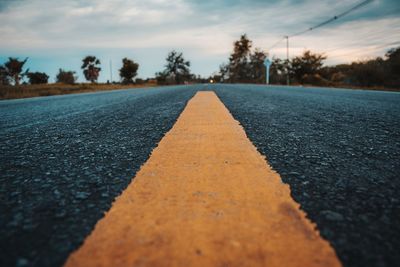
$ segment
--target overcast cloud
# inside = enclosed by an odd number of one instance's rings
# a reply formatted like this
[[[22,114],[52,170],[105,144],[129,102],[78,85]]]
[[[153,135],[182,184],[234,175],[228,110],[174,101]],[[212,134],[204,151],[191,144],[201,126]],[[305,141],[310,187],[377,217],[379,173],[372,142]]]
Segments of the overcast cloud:
[[[79,69],[82,57],[88,54],[94,54],[102,60],[103,71],[101,75],[101,82],[110,78],[109,64],[112,60],[115,81],[122,56],[131,58],[140,63],[139,76],[144,78],[152,76],[163,68],[165,55],[172,49],[183,51],[186,58],[192,62],[192,71],[197,74],[208,75],[217,70],[219,65],[227,59],[232,49],[232,43],[245,32],[253,41],[254,46],[265,50],[285,35],[301,31],[342,12],[360,2],[359,0],[317,1],[284,0],[280,1],[260,1],[222,0],[218,1],[174,0],[5,0],[0,0],[0,63],[4,62],[7,56],[28,57],[30,70],[47,72],[53,78],[59,68],[76,70],[82,81],[82,76]],[[391,47],[400,46],[400,2],[396,0],[375,0],[370,4],[327,26],[297,37],[290,39],[290,55],[297,55],[306,49],[326,53],[329,58],[328,63],[332,64],[382,55]],[[270,51],[271,56],[285,57],[285,43],[283,42]]]

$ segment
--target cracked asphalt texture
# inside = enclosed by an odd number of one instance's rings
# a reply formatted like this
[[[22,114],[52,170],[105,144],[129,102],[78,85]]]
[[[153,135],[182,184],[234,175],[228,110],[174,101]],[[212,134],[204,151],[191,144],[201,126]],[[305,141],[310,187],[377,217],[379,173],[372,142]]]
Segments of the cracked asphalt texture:
[[[200,85],[127,90],[5,101],[0,102],[0,266],[61,266],[70,252],[77,248],[111,204],[114,198],[121,193],[167,131],[171,128],[188,101],[197,90],[214,90],[237,120],[242,124],[251,140],[262,154],[266,155],[271,166],[279,172],[284,182],[290,185],[293,197],[317,225],[323,236],[331,242],[345,266],[397,266],[400,261],[400,174],[400,93],[333,89],[270,87],[250,85]]]
[[[124,90],[102,93],[73,95],[6,101],[0,101],[0,163],[0,266],[61,266],[70,252],[77,248],[91,231],[95,224],[111,206],[113,199],[123,191],[165,133],[171,128],[188,101],[195,93],[194,88],[171,87],[173,88]]]
[[[307,213],[310,219],[317,224],[322,236],[330,241],[345,266],[399,266],[400,262],[400,101],[400,93],[338,89],[294,88],[239,85],[230,86],[220,85],[216,92],[233,115],[243,126],[248,136],[262,154],[267,156],[269,163],[281,176],[283,181],[290,185],[293,197]]]

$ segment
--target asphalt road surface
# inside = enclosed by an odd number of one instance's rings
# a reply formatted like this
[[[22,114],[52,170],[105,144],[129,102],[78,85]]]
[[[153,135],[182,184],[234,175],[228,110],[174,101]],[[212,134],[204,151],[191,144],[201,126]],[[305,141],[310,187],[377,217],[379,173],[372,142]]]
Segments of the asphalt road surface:
[[[345,266],[398,266],[400,262],[400,93],[346,90],[342,89],[268,88],[257,86],[220,86],[218,94],[235,118],[240,121],[249,137],[263,155],[267,155],[268,161],[271,165],[291,187],[293,197],[317,225],[322,235],[330,241]]]
[[[249,138],[292,190],[292,196],[318,227],[323,237],[330,241],[345,266],[397,266],[400,261],[400,154],[400,93],[331,89],[271,87],[246,85],[195,85],[152,89],[140,89],[16,100],[0,101],[0,266],[61,266],[72,251],[76,249],[111,205],[113,199],[123,191],[163,136],[172,126],[190,98],[199,90],[213,90],[244,128]]]

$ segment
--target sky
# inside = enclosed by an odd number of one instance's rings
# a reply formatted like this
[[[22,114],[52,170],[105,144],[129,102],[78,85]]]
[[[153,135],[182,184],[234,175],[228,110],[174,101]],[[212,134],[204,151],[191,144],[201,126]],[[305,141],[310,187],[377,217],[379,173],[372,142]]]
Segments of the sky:
[[[49,81],[53,82],[59,68],[76,71],[79,81],[84,81],[80,68],[83,56],[94,55],[100,59],[102,70],[98,81],[103,82],[108,80],[119,81],[118,69],[122,66],[122,58],[127,57],[139,63],[138,77],[142,78],[153,77],[156,72],[163,70],[168,52],[174,49],[183,53],[184,57],[191,62],[191,72],[206,77],[217,71],[221,63],[226,62],[233,48],[233,42],[245,33],[253,42],[253,47],[269,52],[270,57],[286,58],[286,42],[282,37],[307,29],[345,11],[363,1],[361,0],[190,0],[0,0],[0,64],[4,63],[9,56],[22,58],[29,57],[26,66],[32,71],[46,72],[50,77]],[[290,57],[299,55],[308,49],[314,52],[323,53],[328,57],[325,64],[330,65],[383,56],[388,49],[400,46],[400,0],[375,0],[361,8],[325,26],[289,39],[289,53]],[[283,40],[270,50],[279,40]]]

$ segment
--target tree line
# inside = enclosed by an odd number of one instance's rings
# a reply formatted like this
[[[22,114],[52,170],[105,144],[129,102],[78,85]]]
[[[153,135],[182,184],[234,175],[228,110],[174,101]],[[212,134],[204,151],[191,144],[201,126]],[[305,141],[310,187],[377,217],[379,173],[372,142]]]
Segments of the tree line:
[[[270,70],[270,82],[273,84],[286,84],[288,77],[291,84],[306,84],[322,86],[336,86],[341,85],[346,86],[377,87],[400,88],[400,46],[389,50],[384,57],[378,57],[374,59],[331,66],[324,66],[324,61],[328,58],[323,54],[314,53],[308,50],[304,51],[302,55],[294,57],[289,60],[285,60],[278,58],[273,58]],[[259,49],[252,50],[252,42],[244,33],[239,40],[234,42],[234,47],[227,63],[221,65],[218,74],[213,76],[212,79],[218,82],[231,83],[265,83],[266,70],[263,63],[268,55]]]
[[[14,85],[18,86],[25,77],[27,77],[30,84],[44,84],[48,83],[49,76],[43,72],[30,72],[29,69],[24,70],[24,66],[29,59],[20,60],[17,58],[10,57],[7,62],[0,66],[0,85]],[[99,77],[101,70],[101,63],[99,59],[94,56],[87,56],[82,59],[82,64],[81,69],[86,80],[92,83],[96,83]],[[120,77],[123,84],[129,84],[134,83],[134,78],[137,74],[139,68],[139,64],[128,58],[122,58],[122,66],[119,70]],[[57,83],[71,84],[75,84],[78,78],[75,71],[64,70],[60,68],[55,78]]]
[[[379,57],[369,60],[331,66],[325,66],[324,61],[328,58],[323,54],[314,53],[308,50],[301,55],[288,60],[277,58],[272,58],[272,64],[270,70],[270,84],[286,84],[288,80],[293,84],[307,84],[321,86],[351,86],[400,88],[400,47],[389,50],[383,58]],[[220,65],[219,72],[207,78],[192,74],[190,70],[191,62],[185,59],[182,52],[173,51],[169,52],[165,60],[164,70],[155,73],[155,79],[159,85],[166,85],[190,83],[205,83],[210,81],[224,83],[253,83],[260,84],[265,83],[266,70],[263,62],[269,55],[258,48],[252,49],[253,43],[244,33],[239,39],[233,43],[233,50],[229,57],[227,62]],[[26,76],[30,84],[40,84],[48,82],[49,76],[42,72],[31,72],[22,69],[29,58],[22,60],[10,57],[8,61],[0,66],[0,84],[7,85],[18,85]],[[145,82],[141,79],[134,79],[137,75],[139,64],[128,58],[122,58],[122,66],[119,70],[120,82],[124,84],[140,83]],[[85,79],[92,83],[96,83],[101,71],[101,61],[94,56],[86,56],[82,61],[82,69]],[[76,72],[60,69],[56,77],[56,82],[70,84],[74,84],[77,79]]]
[[[173,50],[167,54],[164,70],[156,73],[155,78],[158,84],[166,85],[171,84],[181,84],[191,82],[206,82],[209,80],[195,75],[190,72],[190,61],[185,60],[182,52],[178,52]],[[43,84],[48,83],[49,76],[43,72],[29,72],[29,69],[23,70],[24,66],[28,59],[20,60],[17,58],[10,57],[7,62],[0,66],[0,84],[5,85],[19,85],[24,78],[27,77],[30,84]],[[139,64],[128,58],[122,58],[122,66],[119,70],[120,82],[124,84],[143,83],[144,81],[138,78],[134,79],[137,75]],[[100,60],[94,56],[86,56],[82,61],[81,69],[86,80],[92,83],[96,83],[102,69]],[[74,84],[77,80],[76,72],[72,71],[68,71],[60,68],[55,78],[57,83]]]

